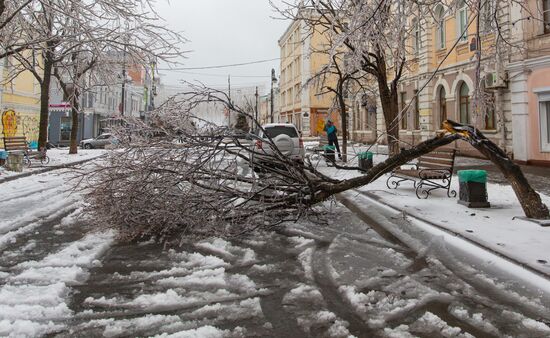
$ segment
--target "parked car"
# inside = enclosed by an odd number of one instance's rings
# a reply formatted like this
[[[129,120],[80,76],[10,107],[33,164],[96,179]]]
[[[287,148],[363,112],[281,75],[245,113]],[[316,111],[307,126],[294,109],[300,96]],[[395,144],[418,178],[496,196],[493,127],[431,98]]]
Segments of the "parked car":
[[[87,139],[83,140],[80,142],[80,146],[85,149],[104,148],[108,145],[114,144],[118,143],[117,142],[116,138],[111,134],[109,134],[105,133],[107,134],[102,134],[92,139]]]
[[[260,131],[257,139],[254,143],[253,147],[254,152],[251,154],[253,162],[258,163],[266,159],[270,155],[274,155],[274,150],[268,142],[268,136],[271,138],[274,144],[281,153],[283,155],[295,161],[303,162],[305,154],[304,144],[299,131],[298,130],[295,125],[287,123],[273,123],[262,126],[264,131]]]

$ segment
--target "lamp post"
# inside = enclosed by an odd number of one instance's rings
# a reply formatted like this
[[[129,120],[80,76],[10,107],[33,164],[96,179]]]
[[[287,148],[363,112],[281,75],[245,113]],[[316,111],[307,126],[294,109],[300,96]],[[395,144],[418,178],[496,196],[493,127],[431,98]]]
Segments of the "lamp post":
[[[274,123],[274,94],[273,87],[275,82],[276,84],[277,80],[274,69],[272,69],[271,72],[271,108],[271,119],[270,117],[271,123]]]

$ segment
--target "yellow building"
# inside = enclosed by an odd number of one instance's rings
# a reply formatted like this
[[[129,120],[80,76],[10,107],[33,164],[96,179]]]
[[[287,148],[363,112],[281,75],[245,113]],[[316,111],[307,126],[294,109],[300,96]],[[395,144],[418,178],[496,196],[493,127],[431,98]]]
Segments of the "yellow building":
[[[13,66],[11,57],[0,60],[0,111],[2,122],[0,125],[0,147],[3,147],[3,136],[25,136],[31,147],[37,147],[40,116],[40,87],[34,76],[29,71],[21,72],[11,80],[10,75],[13,71]]]
[[[497,42],[503,45],[505,40],[510,38],[511,24],[509,19],[510,5],[501,1],[496,7],[497,0],[484,0],[480,16],[479,39],[476,24],[477,8],[471,7],[469,1],[443,1],[433,8],[433,15],[409,18],[410,36],[407,43],[408,61],[406,69],[398,87],[399,93],[399,106],[402,111],[400,118],[400,138],[403,148],[418,143],[435,135],[444,119],[451,119],[465,124],[474,125],[495,142],[511,152],[512,146],[510,92],[507,86],[507,77],[504,66],[509,59],[511,51],[510,46],[497,50]],[[360,128],[373,125],[382,126],[383,122],[373,123],[366,120],[370,114],[360,114],[354,117],[354,125]],[[458,142],[453,146],[459,148],[463,153],[478,154],[475,150],[464,142]],[[474,93],[476,81],[481,86],[483,98],[479,98],[477,109],[474,105]],[[476,54],[481,51],[481,66],[479,77],[476,73]],[[363,131],[355,129],[352,133],[358,141],[364,140]],[[355,105],[367,106],[362,98],[357,98]],[[495,34],[497,27],[501,28],[501,36]],[[394,71],[390,67],[389,75]]]
[[[323,133],[323,129],[326,119],[330,117],[339,126],[339,114],[334,101],[334,94],[318,94],[322,92],[321,86],[315,83],[308,84],[311,78],[330,62],[328,54],[322,52],[326,45],[328,40],[327,36],[312,28],[303,20],[294,20],[279,40],[279,44],[281,56],[280,93],[280,122],[294,123],[304,136],[317,136]],[[325,80],[331,83],[336,82],[332,76]]]

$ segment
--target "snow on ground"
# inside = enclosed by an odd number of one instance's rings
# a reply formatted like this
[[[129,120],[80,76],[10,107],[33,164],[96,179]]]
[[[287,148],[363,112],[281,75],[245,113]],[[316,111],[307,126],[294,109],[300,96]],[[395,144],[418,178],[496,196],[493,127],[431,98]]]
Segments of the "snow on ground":
[[[114,237],[112,232],[91,234],[75,242],[71,243],[63,249],[55,253],[50,254],[40,261],[28,261],[20,264],[14,268],[14,272],[5,278],[6,283],[0,289],[0,336],[21,337],[34,337],[57,331],[65,327],[59,321],[67,320],[73,315],[67,304],[70,298],[70,285],[85,281],[87,274],[87,270],[92,266],[92,262],[102,255],[112,242]]]
[[[200,242],[195,245],[198,248],[209,251],[213,253],[221,255],[224,258],[230,261],[234,261],[239,260],[236,263],[243,265],[252,263],[256,260],[256,256],[253,250],[248,248],[242,248],[232,245],[228,242],[220,238],[216,238],[209,241],[208,240]]]
[[[457,203],[457,198],[448,198],[445,191],[440,189],[433,192],[428,199],[417,199],[412,182],[402,182],[398,189],[388,189],[386,185],[388,175],[384,175],[374,182],[359,189],[359,191],[370,193],[381,201],[412,216],[427,220],[443,228],[456,233],[550,276],[550,252],[546,249],[550,241],[550,230],[535,223],[516,218],[524,215],[523,211],[511,186],[507,186],[488,183],[487,188],[491,209],[472,209]],[[321,164],[318,168],[334,177],[346,178],[361,175],[357,172],[340,170]],[[453,176],[452,188],[459,193],[458,177]],[[374,163],[384,161],[386,155],[374,155]],[[550,197],[541,193],[544,204],[550,205]]]
[[[38,160],[32,160],[30,167],[23,167],[23,173],[36,171],[49,167],[53,167],[63,165],[67,165],[73,163],[96,158],[105,154],[108,150],[98,149],[79,149],[78,154],[70,155],[68,148],[61,149],[57,148],[48,150],[47,154],[50,159],[49,164],[43,164]],[[22,173],[14,172],[6,170],[4,167],[0,166],[0,182],[3,178],[21,175]]]
[[[237,267],[250,264],[256,261],[256,254],[254,250],[231,243],[219,238],[210,238],[188,248],[200,250],[200,252],[168,250],[170,265],[163,270],[151,271],[133,271],[127,275],[114,274],[111,283],[116,284],[120,281],[127,283],[134,282],[140,284],[140,292],[133,294],[117,294],[113,297],[87,297],[84,301],[84,307],[90,309],[81,313],[80,318],[92,318],[107,313],[130,312],[144,315],[129,319],[110,318],[106,319],[93,319],[80,326],[80,331],[89,328],[103,328],[103,335],[109,337],[123,336],[129,330],[133,332],[143,332],[152,335],[164,332],[160,337],[239,337],[244,335],[245,330],[241,328],[226,330],[217,327],[227,322],[235,322],[264,318],[259,296],[265,295],[268,290],[264,289],[247,275],[228,271]],[[179,312],[179,316],[167,315],[150,315],[156,312]]]
[[[0,198],[0,250],[4,248],[9,244],[16,242],[18,237],[23,234],[31,232],[43,224],[58,217],[68,211],[74,208],[79,198],[78,194],[73,194],[62,186],[67,178],[59,176],[43,174],[39,175],[1,184],[2,194]]]
[[[327,306],[322,294],[317,287],[305,284],[301,284],[288,292],[283,299],[283,304],[287,307],[291,307],[295,309],[313,309],[310,311],[300,311],[297,315],[297,320],[298,324],[306,333],[311,334],[314,332],[324,332],[326,337],[353,337],[348,330],[349,324],[347,321],[340,319],[337,315],[330,311],[326,310]]]

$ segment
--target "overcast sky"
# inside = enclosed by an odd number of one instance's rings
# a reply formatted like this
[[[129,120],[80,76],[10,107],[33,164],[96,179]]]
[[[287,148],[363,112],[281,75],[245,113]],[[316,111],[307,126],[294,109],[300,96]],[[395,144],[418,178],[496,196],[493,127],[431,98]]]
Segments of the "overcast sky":
[[[160,15],[166,20],[169,27],[182,33],[190,42],[185,45],[184,49],[192,51],[186,55],[188,59],[182,59],[183,67],[195,67],[223,65],[279,58],[278,40],[290,22],[271,18],[277,16],[267,0],[172,0],[168,2],[164,0],[159,0],[157,7]],[[163,83],[174,85],[183,79],[188,80],[199,80],[210,86],[225,86],[227,82],[227,75],[231,75],[232,85],[248,85],[263,84],[269,86],[271,68],[275,68],[279,75],[279,60],[253,65],[207,70],[191,70],[179,72],[162,70],[161,74]]]

